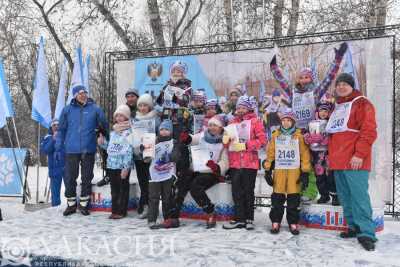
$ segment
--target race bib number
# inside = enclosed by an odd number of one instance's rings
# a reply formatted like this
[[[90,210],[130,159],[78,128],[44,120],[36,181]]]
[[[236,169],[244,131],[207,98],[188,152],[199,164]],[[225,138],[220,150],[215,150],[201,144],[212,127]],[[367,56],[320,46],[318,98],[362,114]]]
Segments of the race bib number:
[[[173,140],[169,141],[163,142],[156,144],[155,149],[155,155],[154,159],[151,164],[150,169],[151,182],[158,182],[167,180],[171,178],[176,172],[176,168],[175,164],[171,160],[171,155],[173,147]]]
[[[209,160],[212,160],[217,163],[220,159],[221,154],[223,149],[223,145],[219,143],[217,144],[211,144],[205,142],[205,141],[201,141],[199,145],[193,146],[191,146],[191,150],[193,169],[196,172],[210,171],[209,167],[205,166]]]
[[[330,118],[327,125],[326,130],[329,133],[335,133],[342,132],[348,130],[347,125],[350,115],[352,104],[352,102],[347,102],[349,103],[337,104],[335,107],[335,109]]]
[[[300,160],[299,145],[299,141],[290,137],[283,137],[281,136],[276,139],[275,158],[275,169],[296,169],[300,168]]]
[[[297,121],[296,125],[300,128],[306,128],[307,125],[309,121],[313,118],[315,111],[315,100],[313,92],[309,92],[305,93],[294,93],[292,106],[293,110],[296,115],[297,119]]]
[[[201,132],[205,129],[203,129],[204,115],[193,115],[193,128],[194,134],[196,134]]]
[[[236,125],[238,134],[239,142],[244,143],[245,143],[250,140],[251,134],[251,120],[246,120],[239,123]]]

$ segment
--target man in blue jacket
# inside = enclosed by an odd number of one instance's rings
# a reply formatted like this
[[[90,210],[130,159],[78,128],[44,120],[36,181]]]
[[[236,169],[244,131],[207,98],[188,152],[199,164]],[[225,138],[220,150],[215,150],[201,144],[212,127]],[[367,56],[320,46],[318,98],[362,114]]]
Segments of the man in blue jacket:
[[[66,186],[65,195],[67,199],[67,207],[63,214],[67,216],[76,212],[77,206],[76,192],[77,180],[79,173],[79,166],[81,166],[81,191],[79,203],[79,210],[84,215],[89,215],[88,207],[91,193],[92,180],[94,175],[93,170],[95,161],[96,145],[96,129],[104,132],[108,132],[108,125],[103,110],[90,98],[88,98],[88,92],[84,86],[79,85],[74,87],[72,91],[74,97],[69,105],[64,108],[60,117],[59,130],[56,139],[56,160],[60,157],[61,148],[64,147],[65,151],[65,175],[64,177]]]
[[[41,142],[40,151],[48,156],[48,166],[50,181],[51,198],[51,202],[52,206],[57,206],[61,204],[60,195],[61,186],[63,178],[65,161],[64,158],[65,157],[63,148],[61,148],[57,161],[55,158],[55,147],[57,131],[58,131],[59,121],[56,119],[54,119],[51,124],[48,135],[45,136]]]

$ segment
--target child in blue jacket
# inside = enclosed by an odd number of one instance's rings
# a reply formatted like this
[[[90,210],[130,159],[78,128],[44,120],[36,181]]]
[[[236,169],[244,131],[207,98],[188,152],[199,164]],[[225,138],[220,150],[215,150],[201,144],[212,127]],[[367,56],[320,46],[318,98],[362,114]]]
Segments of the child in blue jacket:
[[[63,180],[65,161],[64,159],[65,155],[63,147],[60,154],[56,160],[55,154],[55,150],[54,146],[56,141],[56,136],[58,129],[59,121],[56,119],[54,119],[51,124],[51,128],[49,129],[49,133],[42,140],[40,146],[40,151],[48,156],[48,168],[50,180],[51,202],[52,206],[57,206],[61,204],[60,196],[61,186]]]

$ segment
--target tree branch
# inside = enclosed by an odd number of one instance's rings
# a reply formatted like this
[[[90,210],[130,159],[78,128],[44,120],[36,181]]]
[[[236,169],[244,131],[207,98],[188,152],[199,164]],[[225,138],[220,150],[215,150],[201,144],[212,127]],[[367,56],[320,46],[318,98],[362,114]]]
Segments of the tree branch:
[[[32,0],[36,5],[39,9],[47,27],[52,36],[56,42],[58,46],[67,60],[71,70],[73,69],[74,64],[71,56],[67,51],[64,45],[61,41],[53,25],[50,21],[48,16],[48,12],[45,12],[44,9],[43,5],[42,5],[36,0]],[[54,9],[54,5],[50,8]],[[59,0],[57,3],[61,3]]]

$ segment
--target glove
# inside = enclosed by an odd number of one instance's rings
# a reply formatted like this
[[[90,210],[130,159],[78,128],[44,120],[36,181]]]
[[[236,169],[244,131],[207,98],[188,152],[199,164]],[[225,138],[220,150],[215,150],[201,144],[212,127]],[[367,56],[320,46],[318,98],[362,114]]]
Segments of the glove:
[[[301,172],[299,181],[302,183],[302,191],[303,191],[308,187],[309,181],[309,173]]]
[[[192,141],[192,139],[188,132],[184,131],[185,132],[181,132],[179,136],[179,139],[180,143],[187,145],[191,143]]]
[[[338,50],[335,47],[335,54],[340,57],[343,57],[346,52],[348,48],[348,44],[345,42],[343,42],[340,46]]]
[[[273,186],[273,183],[272,170],[265,170],[265,174],[264,177],[266,181],[269,186]]]
[[[270,66],[278,64],[277,63],[277,61],[276,56],[275,54],[270,62]]]
[[[230,137],[227,135],[223,135],[222,141],[224,145],[227,145],[230,141]]]
[[[206,166],[210,168],[215,175],[220,176],[220,169],[219,165],[212,160],[208,160],[208,163],[207,161]]]
[[[238,152],[245,151],[246,149],[246,145],[247,144],[243,143],[236,142],[232,144],[232,150],[236,152]]]
[[[139,147],[140,152],[143,152],[145,149],[144,145],[142,143]]]

